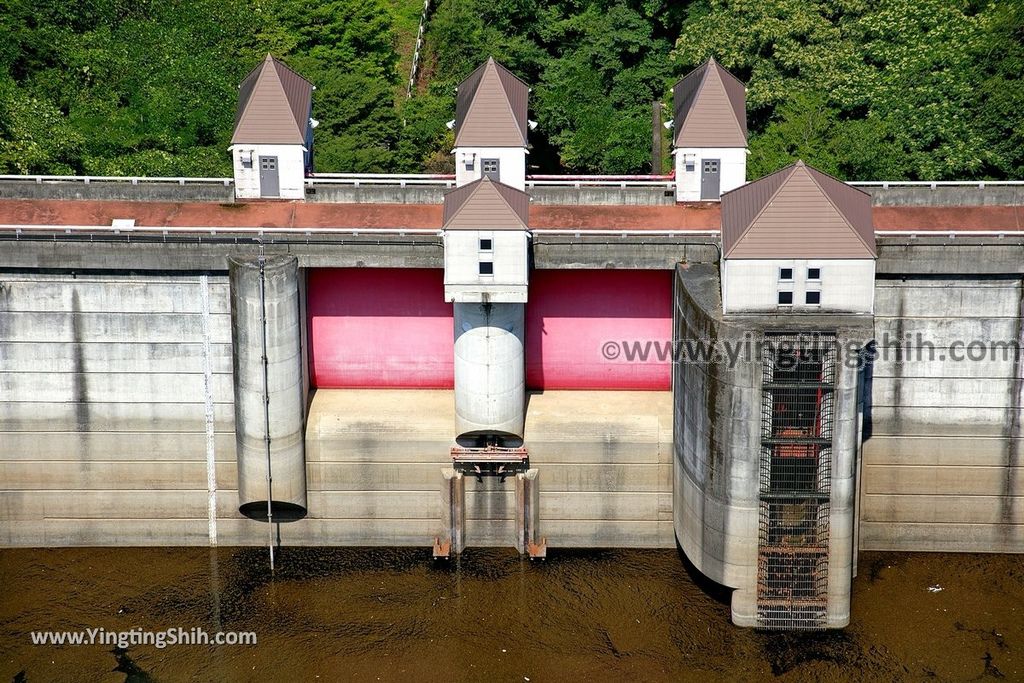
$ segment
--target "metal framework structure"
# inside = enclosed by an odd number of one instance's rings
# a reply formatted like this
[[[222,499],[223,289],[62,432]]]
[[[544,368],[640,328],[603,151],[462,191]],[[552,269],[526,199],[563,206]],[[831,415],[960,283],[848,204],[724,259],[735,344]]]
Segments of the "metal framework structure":
[[[827,610],[829,522],[831,486],[832,442],[837,346],[834,334],[766,334],[763,357],[760,470],[757,607],[759,628],[819,630],[825,627]]]
[[[487,446],[475,447],[456,446],[451,448],[451,455],[455,470],[467,474],[474,475],[479,479],[485,476],[498,476],[503,480],[507,477],[528,470],[528,450],[524,447],[504,447],[490,442]]]

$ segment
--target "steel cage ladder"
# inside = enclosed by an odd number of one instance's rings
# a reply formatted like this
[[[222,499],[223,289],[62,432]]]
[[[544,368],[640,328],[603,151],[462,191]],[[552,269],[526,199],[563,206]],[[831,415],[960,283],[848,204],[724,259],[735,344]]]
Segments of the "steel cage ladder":
[[[766,334],[762,357],[761,439],[759,465],[759,517],[757,607],[757,623],[760,628],[813,630],[825,628],[827,614],[829,526],[831,486],[832,444],[837,347],[835,336],[827,333],[777,334]]]

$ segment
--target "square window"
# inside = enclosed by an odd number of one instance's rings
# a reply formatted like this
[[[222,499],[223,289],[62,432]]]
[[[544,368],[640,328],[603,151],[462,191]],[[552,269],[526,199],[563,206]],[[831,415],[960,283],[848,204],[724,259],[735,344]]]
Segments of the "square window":
[[[807,270],[807,280],[820,280],[821,276],[821,268],[813,268],[809,267]]]
[[[806,304],[813,305],[820,305],[821,301],[821,291],[807,291],[805,298]]]
[[[779,291],[778,294],[778,305],[793,305],[793,291]]]
[[[793,268],[779,268],[779,279],[783,281],[789,281],[793,280]]]
[[[493,262],[489,261],[480,261],[479,264],[479,275],[493,275]]]
[[[481,238],[479,241],[479,247],[480,251],[491,251],[493,248],[493,243],[492,239],[488,238]]]

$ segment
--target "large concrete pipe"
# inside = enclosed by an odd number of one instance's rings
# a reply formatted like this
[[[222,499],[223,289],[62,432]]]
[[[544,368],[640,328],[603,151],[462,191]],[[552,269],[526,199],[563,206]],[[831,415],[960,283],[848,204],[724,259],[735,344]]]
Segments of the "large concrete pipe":
[[[455,342],[454,349],[455,364],[454,368],[456,432],[459,437],[468,437],[489,435],[522,438],[525,418],[525,358],[524,353],[525,305],[516,303],[454,303]]]
[[[274,521],[290,521],[305,515],[307,505],[303,437],[303,397],[298,270],[296,258],[289,256],[269,256],[261,264],[258,258],[229,257],[233,348],[235,424],[237,451],[239,511],[250,518],[266,521],[268,517],[268,497],[271,502],[269,513]]]

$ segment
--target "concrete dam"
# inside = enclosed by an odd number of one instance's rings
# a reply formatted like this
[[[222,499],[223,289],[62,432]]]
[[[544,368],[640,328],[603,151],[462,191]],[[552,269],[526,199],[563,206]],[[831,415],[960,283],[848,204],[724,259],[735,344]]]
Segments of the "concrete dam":
[[[259,141],[238,137],[234,179],[156,180],[5,177],[0,190],[0,545],[266,545],[269,528],[281,545],[425,546],[448,558],[469,546],[514,546],[531,558],[568,547],[677,547],[708,578],[733,589],[733,622],[765,628],[839,628],[849,623],[851,582],[859,550],[1024,553],[1024,364],[1024,186],[1016,184],[881,184],[854,188],[799,162],[765,178],[734,184],[688,142],[687,116],[702,131],[701,97],[730,97],[729,75],[712,62],[685,85],[689,104],[676,111],[677,180],[531,179],[511,151],[525,155],[525,96],[497,63],[489,62],[467,80],[457,116],[456,177],[314,176],[288,180],[287,154],[266,169]],[[475,119],[495,120],[495,97],[511,111],[499,132]],[[715,197],[678,196],[711,185]],[[680,178],[708,173],[695,185]]]

